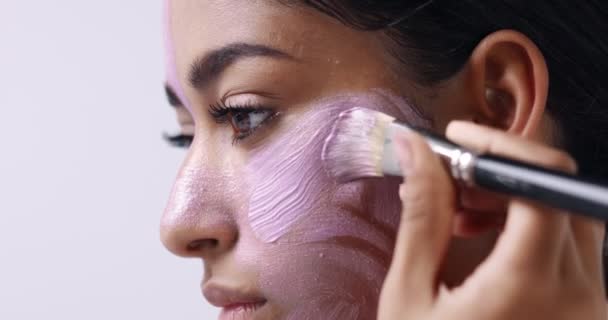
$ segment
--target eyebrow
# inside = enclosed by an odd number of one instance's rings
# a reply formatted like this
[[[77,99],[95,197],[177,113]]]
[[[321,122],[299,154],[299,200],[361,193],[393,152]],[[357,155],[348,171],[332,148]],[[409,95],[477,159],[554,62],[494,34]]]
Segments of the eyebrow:
[[[232,43],[221,48],[214,50],[195,60],[191,67],[189,74],[189,82],[192,87],[198,89],[203,89],[218,78],[227,68],[239,60],[244,58],[255,57],[269,57],[281,59],[293,59],[293,57],[286,53],[277,49],[262,45],[243,43]]]
[[[171,106],[176,108],[181,106],[182,108],[183,104],[175,92],[169,85],[170,84],[165,84],[164,87],[165,94],[168,101]]]

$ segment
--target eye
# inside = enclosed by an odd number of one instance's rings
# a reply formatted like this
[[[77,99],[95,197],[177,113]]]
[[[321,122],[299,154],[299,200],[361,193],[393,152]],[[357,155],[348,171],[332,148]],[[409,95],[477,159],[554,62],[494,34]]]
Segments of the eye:
[[[210,106],[210,113],[217,123],[229,123],[234,131],[234,138],[235,142],[246,138],[251,135],[270,120],[279,114],[272,109],[262,107],[226,106],[222,104]]]
[[[245,111],[237,111],[233,112],[230,118],[230,121],[234,131],[237,138],[241,139],[249,135],[260,126],[273,115],[273,111],[269,110],[257,109],[259,110]]]

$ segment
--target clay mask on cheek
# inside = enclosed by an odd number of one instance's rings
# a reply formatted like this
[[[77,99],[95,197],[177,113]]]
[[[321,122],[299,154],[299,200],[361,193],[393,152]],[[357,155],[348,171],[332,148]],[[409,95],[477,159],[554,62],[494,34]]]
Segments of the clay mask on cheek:
[[[258,261],[267,261],[259,275],[260,286],[266,297],[285,311],[285,319],[372,319],[375,315],[375,306],[390,260],[400,208],[398,193],[399,179],[384,179],[339,185],[325,173],[321,160],[322,146],[339,114],[343,111],[357,106],[378,110],[417,125],[425,124],[415,111],[403,100],[381,91],[373,91],[368,93],[345,95],[317,102],[295,118],[283,118],[285,130],[275,132],[262,147],[253,151],[247,167],[247,175],[251,189],[248,218],[256,238],[273,245],[265,246],[264,252],[257,257]]]
[[[323,169],[320,163],[320,154],[324,139],[328,132],[327,120],[337,117],[337,110],[330,108],[310,110],[298,119],[291,119],[298,124],[270,145],[259,149],[250,161],[249,168],[251,180],[250,184],[254,186],[249,208],[249,221],[257,237],[264,242],[274,242],[284,235],[295,222],[309,211],[320,198],[327,183]]]
[[[413,124],[420,125],[420,118],[404,100],[378,90],[371,93],[355,95],[346,95],[318,102],[297,119],[288,119],[296,125],[282,133],[280,137],[275,139],[267,145],[255,150],[248,166],[249,183],[254,189],[250,199],[249,214],[249,222],[258,239],[268,243],[275,242],[285,235],[298,220],[305,219],[315,210],[332,210],[320,207],[329,202],[324,200],[335,185],[323,169],[321,159],[322,146],[340,112],[359,106],[381,111]]]

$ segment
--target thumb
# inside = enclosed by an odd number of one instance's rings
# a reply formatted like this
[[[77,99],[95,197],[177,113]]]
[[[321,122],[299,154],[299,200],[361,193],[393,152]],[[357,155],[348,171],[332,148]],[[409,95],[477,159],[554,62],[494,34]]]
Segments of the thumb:
[[[449,243],[452,232],[452,217],[455,210],[455,193],[452,181],[438,156],[434,154],[423,138],[415,133],[410,132],[396,137],[396,150],[405,179],[400,188],[400,196],[402,203],[402,213],[393,260],[387,277],[392,283],[400,286],[401,295],[411,293],[417,296],[415,303],[431,303],[435,295],[437,275]]]

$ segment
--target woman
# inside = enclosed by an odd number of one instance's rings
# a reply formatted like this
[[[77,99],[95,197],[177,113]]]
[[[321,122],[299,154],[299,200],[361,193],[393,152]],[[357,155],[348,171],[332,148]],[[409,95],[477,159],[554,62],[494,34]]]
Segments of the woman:
[[[400,136],[400,164],[408,180],[386,179],[338,185],[325,175],[319,160],[322,143],[338,113],[354,105],[373,108],[431,128],[466,146],[566,171],[608,177],[601,160],[607,158],[608,144],[603,137],[608,118],[606,109],[607,41],[598,36],[607,29],[607,6],[599,1],[574,2],[492,1],[382,1],[177,0],[167,2],[167,91],[183,132],[169,141],[190,147],[161,223],[163,244],[177,255],[204,259],[205,274],[201,290],[210,303],[223,308],[222,317],[231,319],[606,319],[601,256],[603,225],[524,201],[454,186],[439,161],[417,135]]]

